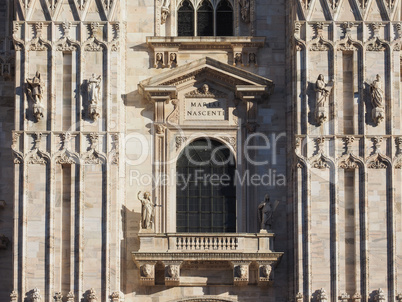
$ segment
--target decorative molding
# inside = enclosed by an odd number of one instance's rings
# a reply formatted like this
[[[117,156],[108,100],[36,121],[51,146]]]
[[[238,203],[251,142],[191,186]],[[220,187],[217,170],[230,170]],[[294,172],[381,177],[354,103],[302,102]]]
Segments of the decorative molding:
[[[187,140],[187,137],[183,136],[176,136],[175,140],[176,144],[176,151],[178,151],[181,147]]]
[[[179,108],[179,100],[177,99],[172,99],[171,102],[174,108],[171,113],[167,116],[166,120],[167,124],[173,124],[177,125],[179,122],[179,117],[180,113]]]
[[[225,136],[223,136],[219,138],[225,141],[230,144],[235,151],[236,153],[237,147],[237,141],[235,137],[229,136],[231,137]]]
[[[207,84],[204,84],[201,88],[197,89],[185,94],[185,97],[188,98],[223,98],[227,97],[227,94],[209,87]]]
[[[29,50],[32,51],[44,51],[51,47],[51,44],[46,40],[42,39],[43,24],[42,22],[38,22],[33,25],[35,36],[29,43]]]

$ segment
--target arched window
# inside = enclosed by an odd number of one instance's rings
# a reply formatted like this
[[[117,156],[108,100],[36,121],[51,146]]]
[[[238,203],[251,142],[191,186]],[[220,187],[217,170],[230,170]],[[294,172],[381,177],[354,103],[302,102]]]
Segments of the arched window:
[[[201,4],[197,11],[197,35],[200,36],[212,36],[214,35],[213,30],[213,9],[211,4],[208,0],[204,0]]]
[[[176,217],[177,221],[177,232],[236,232],[236,190],[234,185],[235,169],[235,165],[233,156],[230,150],[224,145],[217,141],[208,139],[199,139],[189,144],[182,152],[179,157],[176,167],[177,171],[177,185],[176,189],[177,209]]]
[[[178,10],[178,36],[194,36],[194,9],[192,5],[189,0],[184,0]]]
[[[232,36],[233,34],[233,10],[228,0],[223,0],[221,1],[220,1],[217,7],[216,18],[216,35],[219,36]]]
[[[202,0],[196,10],[194,8],[197,3],[195,0],[183,0],[178,7],[178,36],[215,36],[213,35],[222,36],[233,36],[233,8],[231,2],[228,0],[223,0],[219,1],[216,7],[213,6],[210,0]]]

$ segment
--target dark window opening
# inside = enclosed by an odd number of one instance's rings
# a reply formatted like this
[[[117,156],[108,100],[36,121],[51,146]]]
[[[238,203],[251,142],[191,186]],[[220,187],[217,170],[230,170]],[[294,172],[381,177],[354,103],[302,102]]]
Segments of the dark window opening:
[[[228,0],[222,0],[219,4],[217,8],[216,19],[217,20],[216,25],[216,32],[217,36],[232,36],[233,34],[233,10]]]
[[[204,0],[201,5],[197,11],[197,32],[198,36],[212,36],[214,35],[213,30],[213,9],[209,1],[205,0]]]
[[[214,140],[206,139],[199,139],[189,144],[182,152],[178,159],[176,167],[177,171],[177,185],[176,189],[177,207],[177,232],[195,232],[199,233],[214,232],[236,232],[236,190],[234,185],[235,165],[232,153],[226,146]]]
[[[178,10],[178,36],[194,36],[194,9],[191,3],[187,0],[186,0],[184,1],[183,1],[181,6]]]

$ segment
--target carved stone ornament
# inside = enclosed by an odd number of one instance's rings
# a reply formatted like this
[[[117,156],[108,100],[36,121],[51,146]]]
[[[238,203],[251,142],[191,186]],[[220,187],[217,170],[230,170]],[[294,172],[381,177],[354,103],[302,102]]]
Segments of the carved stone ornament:
[[[65,149],[63,149],[61,153],[56,156],[55,161],[56,164],[76,164],[76,162],[69,151]]]
[[[31,298],[32,302],[41,302],[42,296],[41,298],[40,291],[38,288],[34,288],[34,290],[33,290]]]
[[[44,107],[42,103],[43,99],[44,87],[44,83],[41,79],[41,74],[37,71],[34,77],[26,79],[27,85],[26,90],[27,88],[27,93],[30,99],[33,103],[33,114],[36,120],[36,121],[40,121],[44,116]]]
[[[149,264],[145,264],[140,267],[140,276],[146,278],[154,278],[154,265]]]
[[[197,89],[185,94],[185,97],[188,98],[223,98],[227,96],[225,93],[218,91],[208,86],[210,85],[207,84],[203,84],[201,88]]]
[[[18,297],[18,296],[17,292],[13,290],[10,294],[10,302],[14,302],[17,301]]]
[[[324,80],[324,75],[320,74],[317,79],[315,86],[316,97],[315,118],[318,125],[322,125],[327,119],[327,114],[325,104],[328,99],[329,96],[333,87],[333,83],[331,80],[331,82],[327,84]]]
[[[240,8],[241,18],[244,22],[249,23],[250,21],[250,1],[252,0],[238,0],[240,5]]]
[[[56,50],[59,51],[75,51],[78,49],[78,45],[80,45],[76,42],[71,40],[70,36],[71,22],[63,22],[61,25],[62,29],[63,27],[64,34],[59,40],[56,44]]]
[[[273,270],[272,265],[268,264],[264,264],[266,265],[261,265],[259,268],[260,277],[260,281],[268,281],[272,280],[272,276]]]
[[[75,295],[74,294],[71,290],[67,295],[67,302],[74,302]]]
[[[373,107],[372,112],[372,118],[375,124],[377,125],[381,123],[384,119],[385,118],[384,107],[384,92],[382,88],[381,78],[379,74],[377,74],[375,79],[370,86],[370,89],[371,103]]]
[[[248,64],[249,67],[251,65],[258,66],[257,61],[257,57],[255,53],[249,53]]]
[[[322,302],[328,301],[327,293],[326,293],[325,289],[321,288],[318,292],[317,297],[317,301]]]
[[[141,223],[142,229],[152,230],[154,225],[155,211],[154,205],[152,202],[151,197],[149,192],[144,192],[143,196],[141,198],[141,191],[139,191],[137,195],[137,197],[141,203],[142,205],[141,219]]]
[[[402,293],[400,293],[396,296],[396,300],[398,301],[402,301]]]
[[[155,55],[155,60],[154,67],[157,68],[161,68],[165,67],[164,64],[163,53],[159,52],[158,51]]]
[[[177,60],[177,53],[173,52],[172,51],[169,55],[169,66],[172,67],[176,67],[178,65]]]
[[[112,134],[112,140],[113,138],[112,144],[112,148],[110,152],[111,157],[110,162],[115,165],[119,164],[119,143],[120,137],[119,139],[119,134],[115,133],[116,134]]]
[[[299,292],[296,296],[295,298],[296,302],[303,302],[303,294],[302,294]]]
[[[347,294],[347,293],[343,293],[339,296],[339,300],[342,302],[348,302],[350,299],[350,295]]]
[[[155,130],[155,132],[160,135],[164,134],[164,132],[166,128],[166,126],[164,124],[160,123],[156,123],[154,124]]]
[[[180,269],[179,265],[174,265],[172,264],[167,266],[167,277],[173,279],[178,279],[180,276]]]
[[[172,99],[171,102],[174,108],[171,113],[167,116],[166,120],[168,124],[178,124],[179,120],[179,100],[175,99]]]
[[[381,154],[376,154],[371,157],[370,157],[368,161],[367,166],[370,169],[386,169],[388,165],[387,161],[384,158]]]
[[[270,200],[269,194],[266,194],[263,201],[259,204],[258,209],[258,221],[260,225],[260,232],[265,232],[271,230],[272,230],[273,215],[274,209],[273,203]]]
[[[234,60],[233,65],[236,66],[244,66],[243,61],[243,54],[240,52],[236,52],[234,56]]]
[[[239,264],[234,266],[234,285],[239,286],[245,286],[248,284],[249,280],[249,265],[247,264]]]
[[[386,296],[383,290],[381,288],[379,289],[378,289],[374,298],[374,301],[379,302],[387,301],[386,300]]]
[[[38,132],[33,135],[34,137],[34,145],[31,151],[26,155],[27,159],[24,161],[28,164],[37,164],[44,165],[48,163],[49,157],[46,153],[40,150],[40,144],[42,137],[42,133]]]
[[[98,300],[96,295],[96,291],[92,288],[91,288],[88,293],[87,296],[87,298],[88,302],[97,302]]]
[[[354,158],[355,157],[351,154],[347,154],[349,155],[344,155],[344,156],[340,158],[339,165],[340,168],[348,170],[349,169],[357,169],[358,167],[358,165]]]
[[[54,296],[54,298],[53,296],[55,302],[62,302],[63,296],[61,293],[62,292],[56,292]]]
[[[98,105],[98,102],[100,102],[102,98],[101,93],[101,75],[97,76],[93,73],[90,79],[88,79],[87,91],[88,103],[88,115],[91,120],[95,121],[100,117],[100,113]]]
[[[352,301],[355,302],[360,302],[362,298],[360,294],[359,293],[355,293],[352,297]]]
[[[188,137],[180,136],[176,136],[176,140],[175,138],[176,144],[176,150],[179,150],[181,148],[182,144],[186,142],[187,138]]]
[[[38,22],[33,25],[35,34],[35,37],[30,41],[29,46],[29,50],[32,51],[45,51],[50,44],[42,38],[43,24],[42,22]]]
[[[170,0],[163,0],[163,3],[161,7],[161,24],[167,23],[166,22],[166,21],[170,13]]]
[[[123,300],[124,300],[124,294],[119,291],[114,291],[116,292],[112,292],[111,296],[112,302],[119,302]]]

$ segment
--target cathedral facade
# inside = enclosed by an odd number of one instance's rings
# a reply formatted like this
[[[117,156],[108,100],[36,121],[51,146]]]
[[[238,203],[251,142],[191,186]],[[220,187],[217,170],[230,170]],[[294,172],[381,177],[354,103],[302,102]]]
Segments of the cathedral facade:
[[[78,301],[82,302],[109,301],[169,302],[188,301],[245,302],[402,301],[402,97],[401,92],[402,0],[5,0],[0,3],[0,245],[0,300],[13,302]]]

